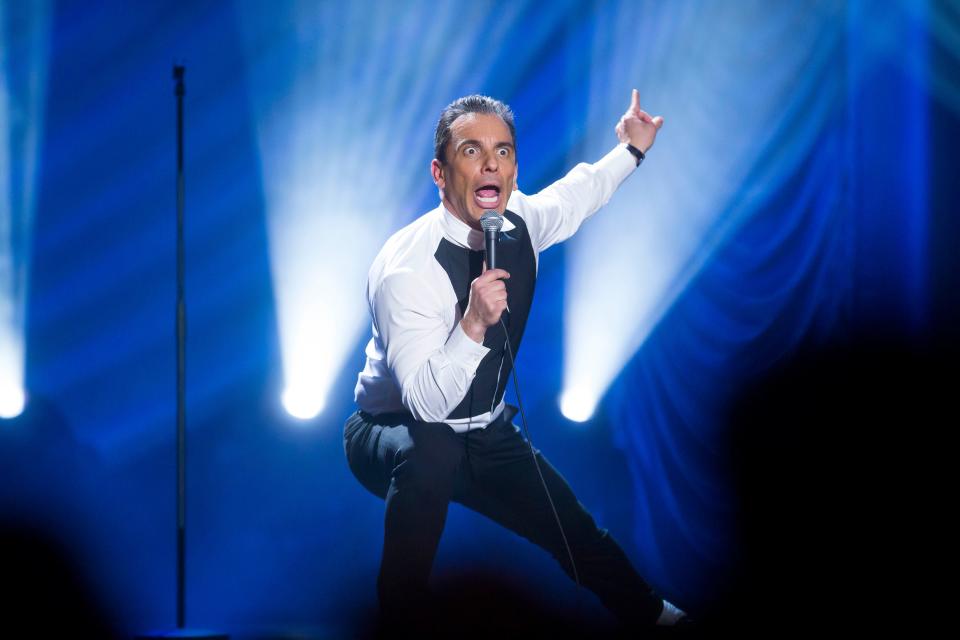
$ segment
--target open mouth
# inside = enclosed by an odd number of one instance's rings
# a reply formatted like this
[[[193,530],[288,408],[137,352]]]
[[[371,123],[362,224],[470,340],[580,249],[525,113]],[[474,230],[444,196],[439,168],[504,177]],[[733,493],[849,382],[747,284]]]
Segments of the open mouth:
[[[475,198],[480,207],[487,209],[497,207],[500,202],[500,188],[495,185],[485,185],[475,190]]]

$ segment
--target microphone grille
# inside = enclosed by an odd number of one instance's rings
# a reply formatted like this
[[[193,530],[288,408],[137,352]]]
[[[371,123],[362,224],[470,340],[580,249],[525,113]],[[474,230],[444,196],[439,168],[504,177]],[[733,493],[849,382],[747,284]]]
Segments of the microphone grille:
[[[503,218],[499,215],[492,211],[488,211],[481,216],[480,220],[480,224],[483,230],[487,231],[491,230],[499,232],[503,224]]]

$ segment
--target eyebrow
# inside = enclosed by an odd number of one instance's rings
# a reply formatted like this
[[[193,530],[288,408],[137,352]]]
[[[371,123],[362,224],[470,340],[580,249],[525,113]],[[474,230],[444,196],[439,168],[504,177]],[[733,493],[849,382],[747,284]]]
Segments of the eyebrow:
[[[482,146],[480,141],[473,139],[461,140],[456,146],[456,149],[458,149],[465,145],[472,144],[478,146]],[[501,141],[496,144],[495,148],[507,147],[511,149],[515,148],[511,142]]]

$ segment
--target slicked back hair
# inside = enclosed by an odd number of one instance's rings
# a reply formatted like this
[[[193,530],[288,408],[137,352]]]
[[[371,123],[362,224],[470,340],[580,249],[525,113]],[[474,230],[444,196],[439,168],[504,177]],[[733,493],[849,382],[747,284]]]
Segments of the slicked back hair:
[[[446,165],[446,148],[452,136],[451,128],[454,121],[462,115],[469,113],[491,114],[499,116],[509,129],[513,144],[516,149],[516,136],[513,112],[508,105],[491,97],[475,94],[457,99],[444,108],[437,124],[435,135],[435,158]]]

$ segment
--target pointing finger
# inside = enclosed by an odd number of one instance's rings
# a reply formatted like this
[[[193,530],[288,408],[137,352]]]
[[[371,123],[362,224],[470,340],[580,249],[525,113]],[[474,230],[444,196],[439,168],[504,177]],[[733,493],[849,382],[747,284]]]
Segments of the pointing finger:
[[[639,93],[637,89],[632,89],[632,96],[631,101],[630,110],[636,113],[639,112],[640,108]]]

